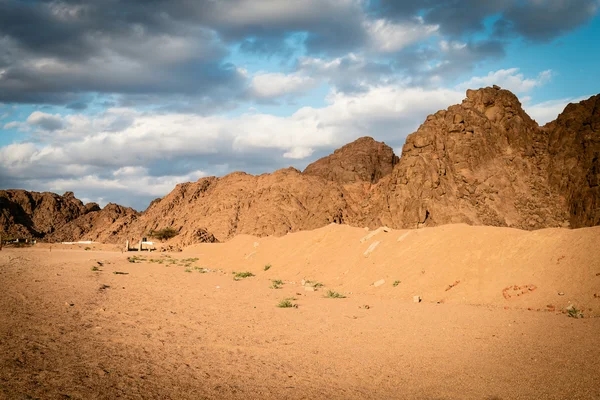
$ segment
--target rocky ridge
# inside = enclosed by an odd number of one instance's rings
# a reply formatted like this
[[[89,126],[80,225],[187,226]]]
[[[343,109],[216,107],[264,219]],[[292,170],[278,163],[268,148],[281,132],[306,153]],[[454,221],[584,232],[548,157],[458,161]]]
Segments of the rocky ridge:
[[[408,136],[399,159],[390,147],[371,138],[361,138],[312,163],[302,172],[292,168],[256,176],[238,172],[219,178],[211,177],[180,184],[164,198],[156,200],[142,213],[112,204],[99,211],[93,204],[89,210],[71,195],[64,197],[51,194],[54,214],[44,216],[27,205],[26,194],[19,194],[21,209],[13,207],[13,191],[0,191],[0,230],[28,232],[33,236],[55,241],[82,239],[115,242],[141,237],[150,231],[172,226],[181,233],[171,242],[187,245],[201,241],[224,241],[237,234],[282,235],[294,231],[317,228],[333,222],[372,227],[385,225],[395,228],[415,228],[453,223],[515,227],[528,230],[549,227],[579,227],[597,225],[600,219],[600,95],[567,107],[555,121],[541,127],[525,113],[515,94],[496,86],[468,91],[463,102],[430,115],[417,131]]]

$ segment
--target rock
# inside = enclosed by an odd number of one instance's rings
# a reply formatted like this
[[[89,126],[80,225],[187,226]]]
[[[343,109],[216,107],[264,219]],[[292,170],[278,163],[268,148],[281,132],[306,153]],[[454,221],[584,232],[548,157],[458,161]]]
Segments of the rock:
[[[563,296],[564,294],[564,292],[558,292],[559,297],[560,296]]]
[[[420,296],[413,296],[413,302],[416,303],[420,303],[422,300]]]
[[[342,147],[329,156],[320,159],[308,165],[302,174],[317,176],[338,183],[350,183],[361,182],[376,183],[382,178],[390,174],[397,163],[399,159],[394,153],[392,148],[369,137],[362,137],[353,142]]]
[[[384,278],[379,280],[373,283],[373,286],[378,287],[384,284],[385,282]]]

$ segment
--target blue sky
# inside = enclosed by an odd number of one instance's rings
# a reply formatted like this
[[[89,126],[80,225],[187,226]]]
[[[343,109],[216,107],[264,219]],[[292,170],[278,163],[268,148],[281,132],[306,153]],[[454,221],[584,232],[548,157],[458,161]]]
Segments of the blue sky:
[[[493,1],[311,0],[300,2],[277,0],[180,0],[147,2],[139,0],[74,1],[34,1],[0,0],[0,189],[15,188],[63,193],[70,190],[85,201],[116,202],[143,210],[152,199],[166,195],[176,183],[241,170],[257,174],[291,166],[303,169],[308,163],[361,136],[371,136],[392,146],[399,155],[406,136],[415,130],[427,115],[461,101],[466,89],[497,84],[516,93],[528,113],[541,124],[551,121],[569,103],[600,93],[597,67],[600,63],[600,0],[497,0]]]

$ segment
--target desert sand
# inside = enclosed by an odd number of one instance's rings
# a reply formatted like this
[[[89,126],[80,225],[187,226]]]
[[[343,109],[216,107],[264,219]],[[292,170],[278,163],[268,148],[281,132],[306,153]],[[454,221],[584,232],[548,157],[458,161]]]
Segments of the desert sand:
[[[600,228],[527,230],[450,225],[414,230],[373,231],[341,225],[330,225],[323,228],[275,237],[237,236],[227,243],[191,245],[182,252],[122,252],[119,245],[72,246],[40,244],[28,249],[4,247],[0,255],[0,398],[6,399],[255,399],[600,399]],[[566,309],[572,304],[584,318],[570,318]],[[234,280],[233,272],[250,272],[255,276]],[[275,306],[285,298],[298,307],[280,308]],[[329,289],[346,298],[326,298]],[[273,280],[281,280],[280,289],[273,288]]]

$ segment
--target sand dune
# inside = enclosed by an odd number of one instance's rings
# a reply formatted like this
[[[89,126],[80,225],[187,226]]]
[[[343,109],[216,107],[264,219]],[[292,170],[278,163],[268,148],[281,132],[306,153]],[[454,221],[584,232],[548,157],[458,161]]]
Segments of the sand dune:
[[[239,235],[228,243],[195,245],[179,253],[123,253],[113,245],[70,246],[40,245],[29,249],[3,248],[0,260],[0,398],[91,399],[473,399],[600,399],[600,318],[596,318],[600,305],[600,253],[597,245],[600,227],[574,230],[550,229],[528,232],[513,229],[451,225],[412,231],[396,230],[374,232],[346,226],[332,225],[317,230],[264,238]],[[562,312],[571,304],[582,310],[584,318],[570,318]],[[323,283],[316,291],[306,291],[302,279]],[[288,297],[298,308],[277,308],[277,303]],[[252,272],[253,276],[235,281],[232,272]],[[338,291],[347,298],[325,298],[328,290]],[[282,280],[281,289],[272,289],[273,280]],[[423,297],[421,304],[412,302],[415,295]]]
[[[479,226],[451,225],[415,230],[392,230],[381,232],[362,242],[369,232],[362,229],[333,224],[320,229],[290,234],[284,237],[259,238],[241,235],[226,243],[217,245],[199,244],[186,249],[184,254],[199,255],[209,265],[219,265],[226,269],[246,269],[255,273],[261,272],[265,264],[277,265],[265,276],[299,282],[303,278],[317,278],[328,286],[347,293],[361,293],[408,301],[418,294],[424,301],[544,309],[550,304],[560,309],[573,304],[595,315],[600,315],[600,293],[600,240],[600,226],[575,230],[561,229],[546,229],[534,231]],[[386,282],[377,288],[371,284],[382,279]],[[374,250],[365,256],[366,251],[375,244]],[[514,291],[514,285],[528,287]],[[394,288],[393,283],[398,280],[402,282]],[[459,283],[447,290],[455,282]]]

